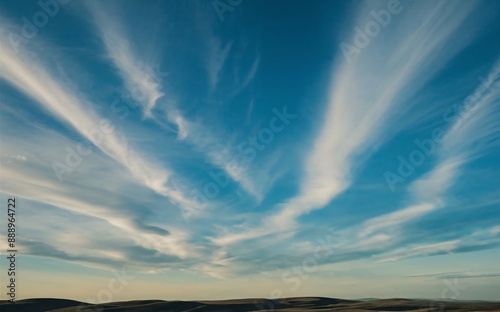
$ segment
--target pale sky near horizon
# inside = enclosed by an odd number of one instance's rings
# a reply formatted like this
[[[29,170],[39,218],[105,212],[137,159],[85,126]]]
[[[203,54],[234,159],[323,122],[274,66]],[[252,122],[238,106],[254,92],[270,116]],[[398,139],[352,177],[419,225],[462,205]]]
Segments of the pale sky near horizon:
[[[40,1],[0,1],[0,185],[2,246],[0,263],[2,282],[5,277],[6,202],[9,197],[17,198],[18,298],[52,297],[94,302],[152,298],[169,300],[315,296],[346,298],[418,298],[499,300],[500,278],[500,187],[500,1],[445,0],[307,1],[222,0],[194,1]]]

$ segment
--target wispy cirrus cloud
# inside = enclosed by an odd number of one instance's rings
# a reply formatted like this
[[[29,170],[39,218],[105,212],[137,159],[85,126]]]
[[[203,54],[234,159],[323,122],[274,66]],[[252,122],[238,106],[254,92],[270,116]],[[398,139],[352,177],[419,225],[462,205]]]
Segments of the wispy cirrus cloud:
[[[100,116],[92,109],[93,105],[70,86],[57,79],[42,62],[26,57],[23,50],[17,56],[3,42],[0,49],[2,56],[0,63],[2,70],[0,77],[33,99],[60,121],[74,129],[84,138],[89,141],[107,155],[125,167],[139,182],[180,205],[194,205],[195,203],[178,188],[168,185],[172,177],[172,172],[156,162],[148,159],[131,147],[124,136],[111,125],[109,133],[96,135],[96,131],[102,128],[103,122],[110,122]]]
[[[93,3],[88,6],[94,17],[95,24],[100,34],[105,47],[111,60],[118,70],[122,79],[125,83],[126,88],[131,91],[136,90],[141,94],[138,99],[143,107],[144,115],[154,119],[157,123],[170,129],[161,118],[153,116],[151,111],[155,106],[158,99],[164,95],[161,83],[152,71],[138,55],[132,45],[132,39],[125,36],[124,25],[107,13],[106,7]],[[230,178],[241,185],[244,190],[260,201],[261,195],[248,173],[247,169],[235,155],[231,148],[216,136],[208,127],[204,127],[201,120],[193,121],[182,115],[175,105],[171,103],[165,107],[168,122],[177,126],[178,138],[194,146],[197,151],[203,153],[209,162],[225,171]],[[216,87],[219,81],[221,71],[231,51],[232,43],[223,44],[220,39],[209,32],[210,36],[208,47],[208,64],[209,84],[212,89]],[[253,64],[242,85],[237,87],[238,91],[247,86],[253,78],[258,67],[258,60]]]
[[[426,274],[412,275],[407,277],[422,278],[430,278],[428,277],[439,279],[463,278],[478,278],[499,277],[500,273],[483,273],[461,272],[450,272],[448,273],[438,273]]]
[[[470,161],[481,156],[494,146],[498,145],[500,137],[500,89],[498,85],[500,78],[500,60],[498,60],[488,74],[489,79],[484,83],[480,83],[471,95],[467,97],[465,102],[455,121],[450,126],[439,143],[436,154],[437,162],[432,169],[410,185],[410,189],[415,205],[368,220],[365,224],[365,231],[371,233],[378,229],[386,229],[391,226],[400,226],[425,214],[447,205],[446,193],[453,184],[460,174],[462,168]]]
[[[209,43],[208,66],[209,81],[211,89],[215,88],[219,81],[221,71],[229,55],[232,46],[232,42],[227,43],[223,44],[220,39],[212,35],[211,36],[211,42]]]
[[[405,224],[414,223],[425,215],[449,205],[447,193],[467,163],[482,156],[490,151],[492,147],[498,145],[500,137],[500,110],[498,109],[500,101],[500,92],[498,85],[500,78],[500,60],[493,65],[486,81],[479,83],[476,89],[465,100],[455,120],[449,127],[436,147],[436,163],[433,168],[412,183],[409,188],[412,204],[404,208],[371,218],[356,226],[337,232],[338,237],[343,237],[337,241],[345,242],[336,246],[341,254],[346,248],[363,249],[363,242],[385,234],[387,251],[378,250],[372,250],[372,254],[382,262],[393,262],[408,258],[466,252],[495,248],[500,244],[497,227],[477,231],[467,236],[449,240],[440,240],[430,243],[412,241],[412,233],[405,233]],[[404,242],[404,246],[398,246]]]
[[[433,73],[443,66],[469,42],[466,34],[459,40],[453,40],[474,8],[473,3],[458,7],[445,6],[442,2],[436,6],[429,2],[410,3],[398,21],[393,21],[389,28],[384,29],[362,53],[351,63],[341,59],[332,71],[330,86],[328,90],[328,102],[322,123],[311,149],[305,160],[302,179],[298,195],[279,205],[279,211],[269,216],[262,226],[240,233],[214,239],[221,244],[233,243],[293,228],[296,224],[296,219],[300,216],[323,207],[349,187],[356,173],[370,155],[391,136],[393,124],[388,120],[400,116],[408,99],[431,78]],[[366,23],[370,17],[365,13],[384,2],[366,2],[362,7],[356,22],[361,25]],[[367,72],[377,76],[376,80]]]
[[[104,266],[122,261],[130,256],[118,257],[130,246],[142,247],[144,252],[156,253],[168,256],[172,260],[192,257],[198,253],[187,241],[189,233],[172,224],[159,226],[144,218],[143,214],[150,209],[129,201],[123,201],[117,196],[122,192],[132,193],[131,188],[135,188],[143,196],[149,192],[147,187],[143,187],[123,170],[122,166],[106,155],[99,153],[93,153],[87,157],[81,173],[66,177],[65,183],[58,183],[49,164],[60,154],[60,146],[70,146],[76,143],[54,131],[40,126],[27,125],[3,140],[0,161],[5,161],[3,153],[24,151],[26,160],[15,162],[2,169],[1,193],[16,197],[26,204],[26,216],[25,221],[31,225],[25,234],[25,240],[42,241],[49,241],[57,245],[61,253],[42,253],[37,250],[25,249],[30,255],[59,257],[64,254],[71,254],[74,260],[90,266]],[[9,114],[1,120],[13,129],[22,122]],[[60,215],[69,215],[78,220],[86,220],[75,224],[62,221]],[[92,168],[106,165],[106,171],[96,175]],[[70,227],[62,231],[44,232],[46,228],[65,228]],[[100,248],[100,244],[107,244],[115,247]],[[110,258],[106,251],[112,252],[117,255]],[[83,228],[95,228],[95,231],[87,232]],[[90,242],[101,241],[93,247]],[[29,244],[21,244],[24,250]],[[75,231],[79,235],[71,236]],[[145,266],[154,264],[141,264]]]
[[[472,4],[456,9],[441,4],[431,9],[428,3],[410,3],[407,10],[411,16],[403,16],[405,20],[396,32],[392,27],[383,31],[367,49],[366,53],[362,53],[352,64],[341,63],[333,74],[329,97],[329,101],[323,125],[316,139],[311,152],[307,157],[300,195],[288,201],[283,209],[273,220],[278,224],[287,227],[293,224],[294,219],[303,214],[323,207],[350,185],[354,174],[368,156],[390,136],[389,118],[397,116],[406,100],[432,76],[428,74],[434,72],[449,61],[467,42],[463,40],[451,41],[466,18],[473,10]],[[387,51],[387,40],[400,43],[396,45],[391,44],[392,50]],[[380,79],[375,82],[366,72],[375,73]],[[421,9],[420,13],[414,14],[417,9]],[[419,6],[413,9],[410,5]],[[408,93],[410,86],[413,91]],[[422,13],[431,11],[432,14]],[[378,43],[383,40],[386,44]],[[357,22],[363,24],[359,18]],[[426,22],[421,21],[422,16]],[[381,62],[382,56],[385,61]]]
[[[168,113],[168,117],[171,122],[177,125],[178,133],[178,139],[186,142],[194,147],[198,151],[205,155],[209,162],[215,166],[221,169],[235,182],[239,184],[246,192],[254,197],[260,202],[262,199],[262,190],[258,188],[249,171],[248,165],[244,160],[242,156],[237,153],[227,141],[221,140],[221,136],[213,134],[213,132],[203,125],[202,121],[192,121],[185,118],[178,110],[170,109]]]
[[[261,56],[257,55],[252,62],[250,67],[244,76],[243,80],[240,83],[238,78],[239,85],[238,83],[234,88],[234,90],[230,93],[230,97],[232,97],[236,95],[242,91],[250,85],[250,84],[254,79],[258,71],[260,64],[260,57]]]
[[[430,242],[412,242],[386,252],[381,253],[376,256],[379,260],[376,262],[390,262],[399,261],[404,259],[448,254],[470,252],[496,248],[500,245],[500,239],[499,235],[493,233],[491,227],[483,230],[479,230],[468,235],[455,239],[429,243]]]
[[[109,58],[118,70],[120,76],[124,82],[126,89],[130,92],[134,99],[140,103],[145,117],[152,118],[152,111],[155,107],[158,99],[164,95],[159,77],[154,73],[154,69],[143,59],[139,55],[145,51],[137,51],[137,48],[126,34],[123,23],[120,23],[117,19],[104,4],[96,2],[87,2],[87,7],[92,14],[95,26],[99,33]]]

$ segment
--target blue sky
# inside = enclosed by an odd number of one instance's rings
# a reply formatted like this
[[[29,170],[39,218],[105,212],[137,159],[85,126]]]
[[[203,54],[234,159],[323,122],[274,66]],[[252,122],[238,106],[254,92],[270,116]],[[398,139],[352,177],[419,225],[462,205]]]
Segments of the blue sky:
[[[88,301],[106,301],[136,298],[203,299],[246,297],[286,297],[308,295],[351,298],[374,297],[420,297],[450,299],[498,299],[500,240],[499,213],[500,59],[500,3],[493,1],[213,1],[49,1],[1,2],[0,64],[1,200],[14,196],[19,200],[18,221],[20,283],[18,292],[21,297],[62,297]],[[125,269],[133,277],[119,290],[102,295],[111,277]]]

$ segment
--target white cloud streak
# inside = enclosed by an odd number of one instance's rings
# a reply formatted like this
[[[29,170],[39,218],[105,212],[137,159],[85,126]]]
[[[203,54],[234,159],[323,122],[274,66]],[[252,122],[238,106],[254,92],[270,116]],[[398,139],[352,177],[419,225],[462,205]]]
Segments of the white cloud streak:
[[[279,211],[267,219],[261,227],[251,229],[242,233],[216,238],[215,241],[221,244],[231,243],[293,228],[299,216],[322,208],[350,186],[354,173],[363,163],[392,133],[389,120],[402,113],[406,101],[422,86],[430,79],[435,72],[445,64],[469,42],[465,34],[459,41],[455,36],[474,7],[473,3],[455,7],[427,2],[412,2],[400,16],[394,17],[388,28],[382,29],[380,34],[358,55],[354,62],[341,61],[333,72],[328,96],[329,100],[321,129],[305,162],[303,179],[300,184],[299,194],[281,205]],[[365,25],[371,16],[365,14],[377,5],[373,2],[366,2],[356,21],[358,25]]]
[[[119,70],[121,78],[123,79],[128,90],[139,90],[144,97],[141,102],[146,117],[152,117],[151,111],[155,106],[157,99],[164,95],[161,91],[161,85],[151,71],[146,69],[144,62],[137,57],[130,45],[130,40],[125,36],[120,24],[110,16],[102,6],[94,4],[88,6],[94,17],[95,23],[111,60]],[[207,128],[202,126],[199,122],[191,122],[179,113],[174,107],[170,107],[167,113],[168,120],[178,126],[178,138],[187,142],[194,146],[198,151],[203,152],[212,164],[224,170],[232,180],[240,184],[244,190],[260,201],[261,195],[247,173],[246,169],[227,147],[214,137]],[[232,43],[223,44],[219,39],[212,37],[209,46],[209,60],[208,65],[210,88],[215,88],[219,80],[220,73],[231,50]],[[240,88],[245,88],[255,74],[259,64],[258,60],[252,64],[249,74]],[[162,189],[162,193],[168,190]]]
[[[165,95],[161,90],[162,86],[159,79],[150,66],[138,57],[138,53],[131,44],[130,39],[126,37],[122,25],[114,18],[114,14],[109,14],[108,10],[102,5],[97,4],[97,2],[87,2],[89,10],[94,18],[95,24],[110,59],[118,70],[127,90],[131,93],[132,97],[142,105],[144,116],[150,118],[152,117],[152,112],[158,99]]]
[[[146,159],[139,153],[129,146],[125,137],[119,134],[117,130],[96,136],[96,131],[102,128],[102,118],[92,109],[93,105],[72,91],[70,87],[55,79],[41,63],[28,59],[22,52],[17,55],[7,48],[7,44],[3,42],[0,47],[1,57],[0,62],[1,70],[0,77],[36,101],[54,116],[77,131],[80,135],[91,142],[104,153],[122,165],[141,183],[158,193],[167,197],[177,204],[190,206],[195,205],[180,189],[168,186],[172,176],[171,172],[160,165]]]
[[[410,189],[415,200],[418,204],[368,220],[364,224],[363,235],[370,234],[378,230],[387,230],[392,227],[399,227],[405,223],[432,211],[446,206],[445,194],[459,176],[461,169],[467,162],[480,156],[487,151],[489,147],[499,142],[500,136],[500,90],[498,86],[500,81],[500,58],[493,67],[488,76],[488,80],[481,82],[474,92],[467,98],[462,109],[457,118],[447,131],[437,149],[437,162],[433,169],[411,184]]]
[[[412,8],[408,3],[407,14],[400,17],[405,19],[404,24],[392,25],[386,29],[359,55],[357,60],[352,64],[342,63],[334,74],[324,124],[306,161],[304,178],[300,194],[288,202],[274,220],[279,225],[286,227],[292,226],[294,218],[316,209],[322,208],[351,184],[353,172],[378,146],[390,136],[389,119],[398,115],[405,101],[412,93],[407,91],[411,87],[414,92],[431,77],[431,73],[451,59],[463,46],[462,40],[457,44],[450,42],[452,35],[458,30],[474,6],[468,4],[457,9],[426,3],[410,5],[421,5],[421,13],[414,12],[418,8]],[[398,44],[381,44],[385,39]],[[387,52],[387,46],[396,47]],[[391,31],[393,27],[399,27],[398,31]],[[377,75],[377,80],[371,75]],[[383,55],[384,61],[379,60]],[[364,24],[359,20],[360,26]]]
[[[189,143],[206,156],[210,163],[221,169],[234,181],[240,184],[247,193],[253,196],[259,201],[262,199],[262,193],[255,183],[250,177],[247,167],[242,159],[229,148],[227,144],[223,144],[219,138],[212,134],[212,132],[202,125],[201,121],[194,122],[187,119],[178,111],[171,108],[167,114],[169,121],[177,125],[178,131],[178,139]]]
[[[125,204],[116,197],[125,192],[131,193],[130,188],[142,195],[149,193],[148,189],[139,187],[132,177],[123,170],[122,166],[104,154],[96,153],[87,156],[83,170],[77,175],[68,176],[63,183],[59,183],[54,177],[50,163],[60,155],[59,147],[73,145],[74,142],[52,130],[34,125],[23,124],[21,120],[11,121],[9,117],[3,117],[7,120],[1,126],[11,128],[21,127],[12,135],[2,139],[2,153],[0,160],[2,164],[9,159],[9,154],[24,152],[26,160],[2,166],[1,193],[19,198],[31,209],[35,210],[40,206],[48,206],[57,210],[55,214],[60,214],[59,210],[73,212],[77,216],[86,216],[90,223],[106,224],[98,230],[109,231],[108,235],[99,239],[102,244],[121,238],[123,245],[140,246],[165,255],[186,258],[193,256],[196,252],[186,241],[189,233],[172,225],[165,225],[166,229],[148,225],[142,218],[143,212],[140,207]],[[83,250],[77,248],[75,240],[67,240],[57,245],[59,249],[75,254],[85,254]],[[40,227],[38,223],[33,224],[34,217],[26,216],[31,221],[27,220],[26,235],[43,241],[43,232],[33,236],[33,230]],[[42,221],[59,229],[58,221],[50,217]],[[83,242],[96,233],[92,231],[88,233],[80,233],[79,240]],[[57,233],[67,238],[63,233],[52,231],[46,235],[51,236]],[[95,172],[105,166],[106,172]],[[28,204],[26,200],[33,201]]]
[[[223,45],[220,39],[212,36],[209,46],[208,68],[209,80],[211,89],[215,88],[219,80],[219,76],[222,69],[230,52],[233,43],[228,43],[223,46]]]

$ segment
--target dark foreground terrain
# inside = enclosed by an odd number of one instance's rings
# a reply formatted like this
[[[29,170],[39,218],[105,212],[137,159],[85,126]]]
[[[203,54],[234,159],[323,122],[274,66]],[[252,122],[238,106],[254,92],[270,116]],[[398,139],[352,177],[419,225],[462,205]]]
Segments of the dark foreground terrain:
[[[277,300],[257,299],[244,299],[213,301],[173,301],[151,300],[118,302],[96,305],[61,299],[29,299],[17,301],[14,305],[5,301],[0,301],[0,311],[4,312],[15,311],[55,311],[59,312],[94,311],[110,312],[115,311],[135,311],[142,312],[165,311],[179,311],[202,312],[210,311],[217,312],[264,311],[290,312],[311,311],[319,312],[324,311],[433,311],[500,311],[500,302],[431,301],[426,300],[391,299],[369,300],[346,300],[329,298],[309,297],[289,298]]]

